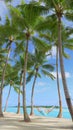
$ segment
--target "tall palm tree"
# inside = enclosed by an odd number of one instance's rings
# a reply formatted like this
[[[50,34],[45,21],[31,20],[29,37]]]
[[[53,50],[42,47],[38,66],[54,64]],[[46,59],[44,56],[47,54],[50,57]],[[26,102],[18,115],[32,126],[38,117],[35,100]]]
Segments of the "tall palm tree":
[[[47,16],[44,21],[44,18],[42,22],[41,23],[40,25],[39,23],[39,29],[38,27],[36,28],[40,30],[38,31],[41,31],[40,35],[41,37],[47,39],[45,40],[49,41],[49,43],[56,47],[58,47],[57,32],[58,34],[57,25],[57,21],[55,16],[54,15],[52,16]],[[70,58],[70,56],[65,52],[65,48],[71,49],[72,50],[73,49],[72,42],[72,38],[71,40],[70,35],[72,32],[72,28],[69,32],[69,29],[64,27],[62,24],[62,42],[63,40],[62,47],[62,53],[65,58]],[[60,89],[58,73],[57,71],[57,85],[58,89],[59,103],[60,108],[59,111],[58,117],[61,117],[62,115],[62,103]],[[57,57],[58,59],[58,55],[56,55],[57,58],[56,57],[57,62],[56,60],[56,65],[58,60]],[[42,33],[43,30],[44,33]],[[58,72],[58,67],[57,69]],[[55,66],[57,67],[59,66]],[[52,22],[53,21],[55,22]]]
[[[7,96],[7,99],[6,99],[6,104],[5,103],[4,112],[6,112],[7,106],[8,105],[8,99],[9,99],[10,93],[11,92],[11,83],[10,83],[9,91]],[[12,82],[12,81],[11,81]]]
[[[11,91],[12,86],[17,93],[18,90],[16,89],[18,89],[16,85],[15,87],[16,82],[20,82],[18,81],[17,70],[14,70],[14,66],[13,68],[10,64],[8,64],[6,70],[5,79],[4,88],[9,85],[9,89],[8,94],[6,100],[6,101],[4,109],[4,113],[6,111],[8,103],[9,98]]]
[[[58,21],[58,37],[59,49],[59,53],[60,65],[61,71],[62,79],[64,90],[66,100],[71,116],[73,121],[73,110],[71,101],[68,89],[66,81],[65,73],[64,68],[63,58],[62,53],[62,42],[61,29],[61,19],[63,15],[63,6],[61,2],[57,3],[56,4],[53,0],[53,4],[54,4],[57,17]]]
[[[58,46],[57,43],[57,32],[56,27],[57,29],[56,22],[57,22],[55,17],[48,16],[44,19],[43,20],[41,23],[40,25],[39,23],[40,28],[39,26],[40,33],[40,37],[45,38],[52,46],[53,48],[53,46],[57,47]],[[56,62],[57,76],[57,86],[58,90],[59,102],[59,108],[60,106],[58,117],[61,117],[62,115],[62,103],[60,90],[59,79],[58,75],[59,77],[58,72],[58,67],[57,69],[58,65],[58,51],[56,57]],[[54,21],[53,23],[51,22]],[[54,25],[54,29],[53,27]],[[38,27],[37,28],[38,30]],[[52,55],[52,52],[51,53]]]
[[[27,78],[27,82],[31,80],[32,76],[34,76],[34,79],[32,87],[31,98],[31,110],[30,115],[33,115],[34,114],[33,107],[34,93],[34,91],[36,80],[38,77],[39,75],[41,78],[41,74],[42,74],[46,75],[52,79],[54,79],[54,76],[49,72],[54,70],[54,68],[51,64],[47,63],[46,55],[44,53],[40,53],[42,52],[36,49],[34,55],[31,55],[31,59],[33,62],[33,68],[32,68],[30,72],[29,70],[29,74]]]
[[[11,16],[14,18],[14,22],[12,23],[16,23],[18,25],[18,29],[21,31],[18,31],[22,33],[19,34],[21,38],[25,39],[26,43],[25,41],[25,55],[24,60],[23,75],[23,109],[24,117],[24,121],[29,122],[30,120],[30,119],[27,113],[26,108],[26,76],[27,68],[28,54],[28,50],[29,42],[31,39],[32,33],[35,28],[35,26],[37,23],[37,22],[39,15],[45,11],[46,11],[46,8],[43,6],[38,6],[37,4],[33,4],[32,3],[28,4],[23,4],[19,6],[17,7],[19,8],[16,8],[10,7]]]
[[[19,78],[18,106],[17,106],[17,114],[19,114],[20,113],[20,94],[21,94],[22,80],[23,79],[23,65],[24,65],[24,54],[19,55],[19,60],[15,61],[14,70],[17,70],[17,72],[19,76],[18,77]],[[15,50],[18,51],[18,52],[21,51],[21,53],[23,53],[21,50],[19,50],[20,47],[18,47]],[[15,52],[16,53],[16,52]],[[15,55],[16,55],[16,54]],[[18,82],[17,82],[18,83]]]
[[[58,23],[57,21],[58,25],[57,27],[58,31],[58,37],[59,51],[60,65],[62,78],[63,86],[66,100],[69,111],[71,115],[73,121],[73,110],[71,101],[67,85],[66,80],[64,68],[63,58],[62,53],[62,38],[61,34],[62,28],[61,29],[62,20],[61,20],[64,15],[65,17],[65,14],[68,14],[70,17],[70,13],[72,17],[72,4],[73,2],[71,1],[61,0],[63,1],[58,0],[60,1],[51,0],[53,1],[44,0],[40,0],[42,3],[44,1],[45,4],[44,5],[49,9],[50,9],[51,12],[52,10],[51,15],[58,17],[57,18]]]
[[[0,28],[1,32],[0,30],[0,39],[2,40],[3,46],[6,41],[6,44],[7,42],[6,47],[8,51],[6,59],[5,64],[3,68],[2,76],[0,88],[0,117],[3,117],[2,108],[2,90],[4,83],[5,73],[8,62],[10,56],[12,41],[13,43],[13,36],[12,35],[16,33],[16,29],[15,31],[11,23],[11,22],[8,18],[7,16],[6,19],[5,25],[1,25]]]
[[[5,73],[8,61],[10,53],[11,47],[11,46],[9,46],[8,53],[5,64],[3,70],[2,74],[2,78],[0,88],[0,117],[3,117],[2,108],[2,90],[4,83]],[[12,40],[11,42],[10,40],[10,45],[11,45]]]
[[[1,62],[0,67],[0,85],[1,85],[2,73],[2,69],[4,68],[4,62],[6,59],[6,58],[3,54],[7,52],[7,50],[5,49],[0,48],[0,64]],[[0,86],[0,117],[3,117],[2,108],[2,90],[1,86]]]

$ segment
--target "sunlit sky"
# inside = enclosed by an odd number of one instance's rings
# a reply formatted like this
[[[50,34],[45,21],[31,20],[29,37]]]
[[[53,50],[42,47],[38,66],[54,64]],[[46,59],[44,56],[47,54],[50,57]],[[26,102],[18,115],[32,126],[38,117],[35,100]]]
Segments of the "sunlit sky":
[[[58,105],[58,96],[57,89],[56,80],[53,81],[47,77],[44,77],[43,74],[41,79],[39,78],[37,78],[36,87],[35,85],[34,100],[34,105]],[[66,59],[64,59],[65,72],[66,76],[67,83],[70,95],[73,100],[73,51],[67,50],[66,50],[69,55],[71,56],[70,60]],[[14,93],[13,87],[12,89],[9,100],[8,105],[11,106],[17,105],[17,95],[15,91]],[[30,105],[31,90],[33,82],[33,78],[30,83],[29,82],[26,87],[27,93],[26,92],[27,99],[26,97],[27,101],[27,105]],[[2,22],[4,22],[5,16],[6,13],[7,15],[7,10],[3,1],[0,1],[0,15],[2,18]],[[61,75],[59,71],[59,75],[60,85],[61,93],[63,105],[63,107],[66,107],[66,105],[63,89],[61,78]],[[52,50],[52,52],[53,56],[48,59],[50,63],[55,63],[56,55],[55,51],[56,52],[55,48],[54,47]],[[3,106],[4,106],[8,92],[9,86],[8,86],[4,89],[3,94]],[[73,26],[71,21],[69,24],[64,18],[64,21],[66,25],[70,24],[68,25]],[[15,2],[12,3],[15,5],[20,1],[18,0]],[[32,46],[29,47],[30,51],[32,51]],[[22,95],[21,97],[21,106],[22,104]],[[56,75],[56,74],[55,70],[53,74]],[[73,104],[73,101],[72,102]]]

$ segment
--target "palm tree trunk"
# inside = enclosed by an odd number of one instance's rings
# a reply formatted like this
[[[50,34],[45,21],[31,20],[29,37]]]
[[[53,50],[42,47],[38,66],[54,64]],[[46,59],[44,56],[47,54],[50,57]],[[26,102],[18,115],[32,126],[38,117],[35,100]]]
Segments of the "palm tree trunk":
[[[20,90],[22,83],[22,75],[23,73],[21,71],[20,83],[19,91],[18,96],[18,103],[17,114],[21,113],[20,112],[20,92],[21,88]]]
[[[28,39],[29,37],[27,35],[27,41],[25,54],[24,63],[23,77],[23,107],[24,121],[26,122],[30,122],[31,121],[28,115],[26,108],[26,75],[27,67],[28,53]]]
[[[60,89],[59,81],[58,68],[58,46],[57,46],[56,59],[56,64],[57,76],[57,85],[58,93],[59,101],[59,105],[60,109],[59,107],[59,113],[57,117],[60,118],[62,117],[62,102]]]
[[[33,104],[34,92],[35,85],[37,77],[38,69],[36,69],[36,74],[35,75],[33,84],[32,88],[31,99],[31,110],[30,115],[34,115]]]
[[[4,112],[5,112],[8,104],[8,100],[10,95],[11,89],[11,84],[9,90],[8,95],[6,100],[5,109],[4,107]]]
[[[7,57],[4,68],[3,67],[2,77],[0,89],[0,117],[3,117],[2,106],[2,91],[4,83],[5,74],[8,61],[10,55],[11,47],[11,41],[10,44],[9,49]]]
[[[3,117],[2,106],[2,88],[0,86],[0,117]]]
[[[20,86],[19,89],[18,98],[18,102],[17,113],[18,115],[20,112]]]
[[[66,81],[65,73],[64,68],[63,58],[62,53],[62,47],[61,34],[61,17],[58,17],[58,36],[59,48],[59,52],[60,66],[61,72],[63,85],[65,96],[68,108],[71,115],[72,121],[73,119],[73,110],[71,101],[68,89]]]

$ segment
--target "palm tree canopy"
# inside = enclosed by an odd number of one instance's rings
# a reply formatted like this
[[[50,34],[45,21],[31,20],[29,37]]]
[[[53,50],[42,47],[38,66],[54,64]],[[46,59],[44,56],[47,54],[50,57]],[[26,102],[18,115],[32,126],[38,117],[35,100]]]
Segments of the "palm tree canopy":
[[[32,67],[28,69],[28,73],[27,82],[31,80],[31,78],[36,74],[35,70],[36,71],[37,68],[38,70],[38,77],[41,77],[41,73],[51,78],[52,79],[56,78],[50,73],[50,72],[54,70],[54,68],[51,64],[47,63],[47,61],[46,56],[42,53],[41,52],[41,51],[36,50],[35,52],[35,56],[33,53],[31,56],[31,58],[33,62],[33,66]],[[29,60],[30,60],[30,59],[29,58]]]

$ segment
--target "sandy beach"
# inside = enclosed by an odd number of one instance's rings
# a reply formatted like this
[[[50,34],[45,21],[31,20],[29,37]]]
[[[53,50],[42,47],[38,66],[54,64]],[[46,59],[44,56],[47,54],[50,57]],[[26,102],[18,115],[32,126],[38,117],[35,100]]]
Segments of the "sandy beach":
[[[29,117],[31,118],[31,122],[29,123],[23,122],[23,117],[22,115],[18,115],[13,113],[9,113],[5,112],[4,114],[4,118],[0,118],[0,130],[73,130],[73,123],[70,119],[66,119],[60,118],[62,119],[56,118],[50,118],[37,116]]]

